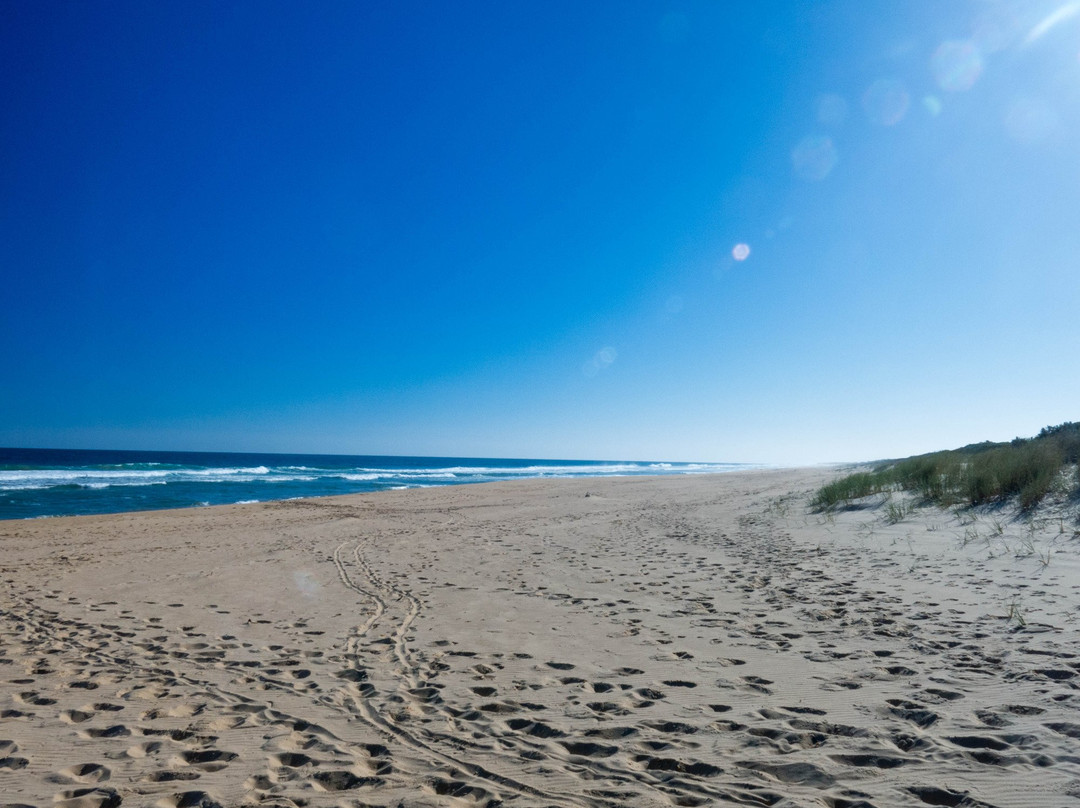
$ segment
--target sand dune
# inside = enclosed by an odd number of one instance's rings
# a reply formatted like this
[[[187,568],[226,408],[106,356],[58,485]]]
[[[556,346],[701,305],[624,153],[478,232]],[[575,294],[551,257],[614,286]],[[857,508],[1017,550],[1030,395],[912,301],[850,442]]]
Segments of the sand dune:
[[[700,806],[1080,806],[1080,543],[1067,516],[1026,521],[1001,510],[966,515],[925,509],[891,525],[880,508],[823,516],[806,512],[807,495],[831,473],[803,470],[686,477],[532,481],[179,511],[0,523],[0,806],[238,806]]]

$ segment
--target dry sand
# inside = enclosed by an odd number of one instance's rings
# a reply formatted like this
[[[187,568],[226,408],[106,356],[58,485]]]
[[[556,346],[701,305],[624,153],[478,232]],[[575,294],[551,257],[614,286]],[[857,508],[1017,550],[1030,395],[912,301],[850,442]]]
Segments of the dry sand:
[[[1069,520],[1013,521],[1005,511],[962,515],[927,509],[891,525],[881,507],[826,517],[807,512],[807,497],[831,472],[799,470],[688,477],[532,481],[190,510],[0,523],[0,805],[133,806],[592,806],[1080,806],[1080,543]]]

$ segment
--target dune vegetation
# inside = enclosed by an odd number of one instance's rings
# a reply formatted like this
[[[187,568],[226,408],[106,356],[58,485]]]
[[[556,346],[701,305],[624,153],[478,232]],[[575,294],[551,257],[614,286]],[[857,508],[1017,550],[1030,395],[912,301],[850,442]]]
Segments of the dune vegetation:
[[[1069,496],[1080,496],[1080,422],[1067,422],[1056,426],[1043,428],[1035,438],[1018,438],[1006,443],[985,442],[906,458],[879,462],[868,471],[856,472],[834,480],[818,490],[812,501],[814,509],[826,511],[849,506],[856,500],[871,495],[902,491],[912,493],[921,503],[942,506],[975,505],[1016,500],[1024,510],[1032,509],[1053,491]]]

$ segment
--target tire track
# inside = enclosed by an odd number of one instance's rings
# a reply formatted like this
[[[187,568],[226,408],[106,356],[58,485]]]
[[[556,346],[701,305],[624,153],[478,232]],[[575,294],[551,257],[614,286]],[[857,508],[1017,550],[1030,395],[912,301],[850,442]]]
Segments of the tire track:
[[[390,721],[373,702],[375,688],[369,684],[366,695],[356,686],[346,688],[347,696],[354,706],[355,714],[371,727],[389,736],[403,745],[450,768],[452,776],[469,776],[488,785],[510,790],[520,795],[539,798],[567,808],[592,808],[598,804],[617,808],[617,804],[598,799],[584,800],[571,795],[545,790],[491,770],[477,763],[463,760],[438,749],[427,740],[437,740],[430,733],[424,732],[425,738]],[[402,669],[397,672],[406,690],[417,688],[416,673],[419,667],[408,648],[406,634],[420,612],[420,602],[415,596],[393,585],[384,583],[362,556],[359,543],[354,546],[353,555],[355,562],[372,588],[381,593],[376,594],[353,580],[340,557],[346,541],[334,553],[334,561],[343,584],[349,589],[372,601],[383,604],[383,608],[357,629],[349,643],[349,652],[354,657],[350,662],[351,667],[360,667],[360,662],[356,655],[364,638],[376,623],[388,612],[386,598],[387,592],[398,601],[406,601],[404,615],[394,630],[394,657]],[[497,755],[506,762],[518,763],[513,758]]]
[[[366,721],[416,750],[427,752],[445,763],[459,767],[473,776],[529,795],[552,799],[559,797],[574,800],[573,804],[594,806],[612,804],[597,796],[580,803],[571,796],[542,791],[478,765],[464,762],[435,748],[429,741],[462,745],[454,737],[425,731],[423,738],[387,720],[372,703],[371,699],[350,691],[350,697]],[[394,631],[396,659],[402,667],[405,693],[427,683],[417,681],[414,676],[421,666],[408,647],[405,635],[420,613],[420,601],[410,593],[382,580],[362,555],[359,542],[353,549],[353,557],[371,589],[356,583],[349,575],[340,556],[346,543],[339,546],[335,559],[341,579],[347,587],[379,603],[406,601],[408,605]],[[608,787],[631,785],[643,786],[664,796],[697,800],[738,801],[745,796],[723,787],[713,787],[703,783],[686,781],[677,785],[651,771],[616,766],[594,758],[586,763],[591,778],[604,781]],[[490,743],[478,750],[476,740],[468,740],[468,745],[480,752],[500,758],[510,765],[518,765],[518,759],[499,752],[499,747],[509,745],[525,759],[535,759],[538,754],[563,767],[565,760],[552,754],[552,747],[515,732],[511,735],[489,735]],[[437,708],[446,718],[453,718],[455,713],[445,706]],[[365,634],[375,621],[370,618],[357,636]],[[577,552],[566,546],[567,552]]]
[[[179,745],[178,757],[190,756],[198,766],[204,757],[222,768],[237,755],[217,748],[217,734],[236,727],[237,723],[209,730],[190,724],[184,729],[154,726],[162,718],[199,715],[201,708],[188,713],[173,713],[162,707],[151,708],[135,719],[121,713],[139,702],[128,702],[129,695],[151,688],[173,696],[163,704],[178,705],[205,700],[216,703],[245,722],[303,732],[319,738],[334,754],[351,759],[354,764],[370,756],[370,745],[347,739],[326,727],[324,719],[311,714],[330,710],[344,727],[356,717],[352,710],[260,676],[265,689],[276,691],[273,699],[256,700],[228,688],[216,680],[237,673],[234,669],[173,654],[164,643],[134,639],[131,632],[77,618],[37,605],[30,599],[9,595],[0,611],[0,622],[12,627],[1,632],[24,646],[24,652],[15,658],[47,657],[51,665],[61,667],[77,666],[81,677],[75,681],[88,683],[76,692],[84,693],[98,689],[97,677],[104,677],[103,683],[119,687],[109,704],[109,694],[96,695],[103,705],[61,711],[59,720],[82,725],[102,709],[121,712],[100,713],[115,723],[105,729],[88,724],[92,738],[130,737],[151,739],[145,743],[152,747],[165,740]],[[157,779],[131,780],[134,794],[151,798],[174,789],[174,781],[192,778],[168,776]],[[111,768],[123,765],[131,755],[108,753]],[[53,705],[56,699],[44,699],[34,704]],[[171,774],[176,764],[170,759],[167,774]],[[63,692],[49,694],[63,699]]]

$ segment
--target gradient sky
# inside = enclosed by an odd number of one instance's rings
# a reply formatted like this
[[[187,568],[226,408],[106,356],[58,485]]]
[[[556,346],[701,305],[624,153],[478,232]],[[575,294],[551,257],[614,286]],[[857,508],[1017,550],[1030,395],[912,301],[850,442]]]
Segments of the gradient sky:
[[[1080,414],[1080,1],[903,0],[684,2],[72,2],[4,0],[0,44],[0,446],[169,449],[806,463],[889,457],[1027,434]]]

